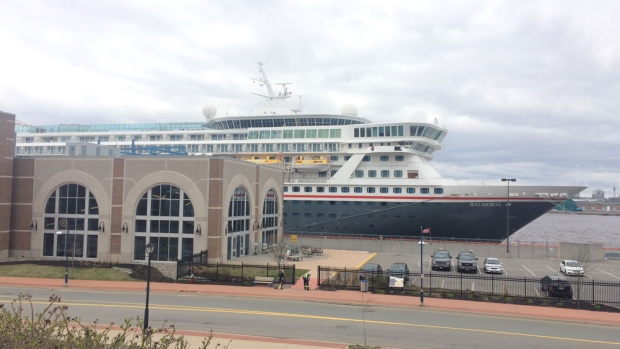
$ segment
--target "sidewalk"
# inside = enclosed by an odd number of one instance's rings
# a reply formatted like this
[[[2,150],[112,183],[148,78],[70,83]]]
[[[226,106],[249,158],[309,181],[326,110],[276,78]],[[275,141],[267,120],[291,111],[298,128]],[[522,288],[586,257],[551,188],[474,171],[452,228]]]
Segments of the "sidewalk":
[[[418,308],[423,306],[425,310],[472,313],[575,322],[620,326],[620,314],[613,313],[531,306],[467,301],[430,298],[426,297],[422,306],[419,297],[410,297],[398,295],[362,293],[358,291],[326,291],[316,290],[316,278],[311,278],[311,291],[304,291],[301,277],[295,285],[289,286],[281,290],[263,286],[252,287],[171,283],[151,283],[151,292],[170,293],[183,293],[266,298],[281,298],[315,302],[360,305],[368,302],[376,306]],[[239,335],[220,333],[215,333],[211,348],[218,343],[225,345],[231,341],[229,349],[251,348],[256,349],[280,349],[291,348],[298,349],[341,348],[346,349],[349,343],[336,343]],[[373,253],[354,251],[325,251],[325,256],[305,259],[301,262],[295,264],[297,268],[309,269],[316,274],[316,265],[343,266],[359,266],[373,257]],[[119,282],[84,280],[70,280],[69,287],[75,289],[84,289],[144,292],[145,282]],[[45,279],[0,277],[0,285],[22,286],[26,288],[64,288],[64,279]],[[186,336],[192,347],[198,347],[209,333],[178,330],[179,334]],[[246,263],[248,257],[238,259]],[[263,258],[258,255],[252,258]]]

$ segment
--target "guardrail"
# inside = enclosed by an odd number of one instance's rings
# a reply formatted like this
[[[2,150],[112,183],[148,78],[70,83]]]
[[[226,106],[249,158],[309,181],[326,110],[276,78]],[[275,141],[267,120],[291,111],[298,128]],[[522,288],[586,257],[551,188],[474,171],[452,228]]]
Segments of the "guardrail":
[[[266,277],[274,277],[277,282],[280,269],[284,270],[285,274],[284,281],[285,284],[291,284],[295,283],[295,265],[280,265],[280,267],[276,264],[219,264],[221,263],[209,264],[193,264],[189,272],[182,275],[177,275],[177,281],[199,283],[224,283],[253,285],[254,278],[257,276]]]
[[[479,295],[509,297],[530,298],[549,298],[547,294],[541,287],[541,279],[533,277],[511,277],[503,275],[486,274],[482,275],[478,274],[451,273],[439,272],[429,272],[424,274],[424,294],[428,296],[456,296]],[[364,276],[368,283],[368,290],[374,292],[387,293],[394,290],[389,285],[390,276],[387,272],[371,273],[353,269],[318,266],[317,271],[319,288],[360,289],[360,276]],[[620,305],[620,282],[614,281],[600,281],[587,279],[583,277],[567,277],[572,287],[574,300],[583,302]],[[409,282],[405,284],[404,291],[419,294],[420,286],[420,273],[409,273]]]

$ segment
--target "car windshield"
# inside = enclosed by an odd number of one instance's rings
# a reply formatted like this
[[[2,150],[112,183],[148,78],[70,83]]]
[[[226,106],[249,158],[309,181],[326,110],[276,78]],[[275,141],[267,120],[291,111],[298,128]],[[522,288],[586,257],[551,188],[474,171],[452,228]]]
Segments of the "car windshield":
[[[377,271],[378,269],[378,265],[376,264],[367,264],[362,267],[362,270],[367,271]]]
[[[404,272],[405,270],[404,265],[394,265],[390,268],[390,272],[394,273],[394,272],[398,273],[400,272]]]
[[[459,258],[459,259],[464,260],[473,260],[475,259],[473,255],[469,254],[462,254]]]
[[[567,261],[566,264],[566,266],[573,267],[580,267],[580,264],[578,262],[574,261]]]
[[[449,258],[449,254],[445,251],[438,251],[434,253],[434,258]]]
[[[494,259],[487,259],[486,262],[486,264],[500,264],[499,261],[500,260]]]

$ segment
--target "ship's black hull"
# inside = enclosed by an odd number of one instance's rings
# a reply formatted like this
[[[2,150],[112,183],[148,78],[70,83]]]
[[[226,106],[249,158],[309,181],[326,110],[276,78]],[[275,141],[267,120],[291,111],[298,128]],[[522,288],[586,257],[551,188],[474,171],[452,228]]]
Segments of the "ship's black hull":
[[[506,202],[414,202],[410,203],[396,202],[377,202],[285,200],[284,209],[284,232],[290,234],[357,235],[420,237],[421,228],[431,228],[432,239],[477,239],[499,241],[506,239],[508,230],[513,233],[552,209],[557,204],[546,200],[534,201],[510,202],[509,216]],[[509,225],[507,227],[507,217],[509,217]]]

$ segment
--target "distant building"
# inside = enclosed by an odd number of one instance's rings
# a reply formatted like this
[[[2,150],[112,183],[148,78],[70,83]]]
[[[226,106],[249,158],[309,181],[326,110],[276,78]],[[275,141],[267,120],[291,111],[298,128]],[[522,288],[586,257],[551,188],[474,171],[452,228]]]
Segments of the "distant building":
[[[599,189],[595,190],[594,190],[592,194],[592,199],[603,200],[604,200],[605,196],[605,194],[603,190]]]

